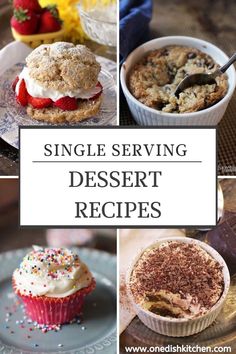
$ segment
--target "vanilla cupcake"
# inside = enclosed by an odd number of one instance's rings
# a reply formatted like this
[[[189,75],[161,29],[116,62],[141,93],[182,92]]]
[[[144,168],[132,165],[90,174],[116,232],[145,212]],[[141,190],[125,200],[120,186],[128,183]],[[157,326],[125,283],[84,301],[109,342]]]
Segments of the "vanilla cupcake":
[[[65,42],[57,42],[52,44],[42,45],[36,48],[26,59],[26,65],[13,84],[17,100],[21,105],[26,107],[28,115],[35,119],[45,121],[52,123],[73,122],[77,122],[95,115],[98,113],[101,103],[102,95],[102,85],[98,80],[98,76],[101,68],[94,55],[85,45],[75,45]]]
[[[81,261],[78,255],[67,249],[61,248],[46,248],[34,247],[32,251],[26,255],[18,268],[13,272],[13,288],[15,292],[24,303],[26,312],[29,317],[40,324],[59,324],[68,323],[81,313],[85,296],[89,294],[95,287],[95,281],[87,266]]]

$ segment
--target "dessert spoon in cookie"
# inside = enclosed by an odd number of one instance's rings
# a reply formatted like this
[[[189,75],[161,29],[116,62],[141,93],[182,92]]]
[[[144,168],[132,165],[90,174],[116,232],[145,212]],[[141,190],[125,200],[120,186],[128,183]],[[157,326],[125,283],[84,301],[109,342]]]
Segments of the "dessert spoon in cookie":
[[[189,75],[186,76],[178,85],[175,91],[175,96],[179,98],[179,94],[187,88],[196,85],[204,85],[208,84],[209,85],[216,84],[216,82],[215,78],[218,76],[223,74],[236,60],[236,54],[235,52],[225,65],[216,70],[212,73],[206,74],[208,73],[197,73]]]

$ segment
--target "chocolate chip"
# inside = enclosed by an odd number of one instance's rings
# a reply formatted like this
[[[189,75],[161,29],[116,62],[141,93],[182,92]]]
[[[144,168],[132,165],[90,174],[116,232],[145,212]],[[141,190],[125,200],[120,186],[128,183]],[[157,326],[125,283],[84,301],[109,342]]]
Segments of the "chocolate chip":
[[[196,53],[192,52],[191,52],[189,53],[188,54],[188,59],[194,59],[196,57]]]
[[[166,85],[166,86],[163,87],[163,88],[166,93],[170,93],[171,91],[171,87]]]
[[[164,48],[161,52],[161,56],[167,56],[169,53],[168,49]]]
[[[161,111],[163,109],[165,105],[163,102],[157,102],[156,105],[156,109]]]

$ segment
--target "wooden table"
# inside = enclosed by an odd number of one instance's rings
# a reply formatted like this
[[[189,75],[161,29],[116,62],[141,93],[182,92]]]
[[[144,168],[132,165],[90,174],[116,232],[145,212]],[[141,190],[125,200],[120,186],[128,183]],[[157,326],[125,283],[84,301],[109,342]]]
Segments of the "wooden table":
[[[236,0],[218,0],[214,1],[210,0],[190,0],[186,1],[172,0],[167,0],[163,1],[153,0],[154,7],[152,20],[150,24],[150,38],[158,38],[164,36],[180,35],[197,37],[213,43],[219,47],[230,56],[236,51]],[[218,155],[218,175],[236,175],[236,91],[232,98],[224,117],[218,127],[218,144],[219,148]],[[132,117],[124,97],[120,105],[120,125],[132,125],[136,124]]]

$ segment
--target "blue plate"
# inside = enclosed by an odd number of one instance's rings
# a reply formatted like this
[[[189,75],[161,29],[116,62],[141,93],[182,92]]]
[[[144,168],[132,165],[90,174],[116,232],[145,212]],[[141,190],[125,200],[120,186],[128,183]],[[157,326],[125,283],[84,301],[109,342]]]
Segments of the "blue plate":
[[[45,334],[39,329],[35,329],[35,326],[27,320],[22,307],[17,301],[11,286],[11,279],[13,271],[19,264],[24,256],[29,250],[23,249],[21,250],[13,251],[0,254],[0,353],[7,354],[11,353],[18,354],[41,353],[88,354],[102,353],[107,354],[116,353],[116,257],[112,256],[107,253],[88,249],[72,249],[78,252],[81,258],[88,266],[93,273],[97,283],[95,291],[86,298],[83,320],[80,324],[76,323],[63,325],[59,331],[49,331]]]

